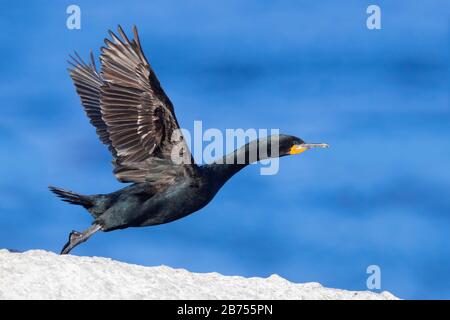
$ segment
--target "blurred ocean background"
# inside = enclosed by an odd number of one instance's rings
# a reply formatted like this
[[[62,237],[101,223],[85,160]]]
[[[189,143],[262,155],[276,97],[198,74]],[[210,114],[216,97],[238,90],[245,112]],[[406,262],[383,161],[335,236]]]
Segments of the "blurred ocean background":
[[[402,298],[450,298],[450,147],[449,64],[450,60],[449,1],[277,1],[269,4],[258,1],[98,1],[76,0],[72,1],[1,2],[0,100],[2,114],[0,118],[0,248],[60,250],[72,229],[83,230],[91,224],[90,216],[82,208],[63,203],[46,189],[49,184],[84,193],[107,193],[122,187],[112,174],[109,153],[97,138],[82,109],[66,69],[68,54],[76,50],[87,59],[90,48],[97,55],[108,30],[120,23],[130,35],[133,23],[138,26],[144,50],[175,107],[179,121],[184,128],[192,129],[194,120],[203,120],[203,128],[279,128],[282,133],[297,135],[308,141],[329,143],[332,148],[281,159],[279,174],[272,176],[259,176],[259,166],[251,166],[234,177],[207,207],[191,216],[167,225],[97,234],[73,253],[80,255],[96,255],[144,265],[167,265],[192,271],[266,277],[274,273],[296,282],[319,282],[325,286],[365,291],[368,265],[380,265],[382,290],[388,290]],[[368,30],[366,9],[369,4],[379,4],[382,14],[382,30]],[[81,30],[68,30],[66,9],[71,3],[81,7]]]

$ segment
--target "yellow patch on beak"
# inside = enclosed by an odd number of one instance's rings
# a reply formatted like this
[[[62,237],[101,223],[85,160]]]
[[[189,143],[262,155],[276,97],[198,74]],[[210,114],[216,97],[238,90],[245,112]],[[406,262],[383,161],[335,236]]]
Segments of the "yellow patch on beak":
[[[309,149],[305,147],[304,147],[301,145],[293,145],[291,148],[289,153],[290,155],[299,154],[307,150]]]

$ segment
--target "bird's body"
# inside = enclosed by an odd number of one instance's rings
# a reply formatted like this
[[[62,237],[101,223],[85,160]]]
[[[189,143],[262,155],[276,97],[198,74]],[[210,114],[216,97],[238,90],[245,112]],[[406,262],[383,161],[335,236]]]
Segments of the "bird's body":
[[[131,227],[143,227],[167,223],[184,217],[201,209],[211,201],[223,185],[236,173],[250,163],[244,164],[219,164],[215,163],[201,166],[189,166],[189,174],[181,175],[171,184],[161,189],[156,189],[154,184],[146,182],[135,183],[109,194],[84,196],[50,186],[52,191],[65,200],[72,203],[83,205],[95,219],[94,223],[101,225],[103,231],[109,231]],[[253,143],[256,145],[261,140],[257,140]],[[238,150],[232,154],[233,156]]]
[[[102,230],[107,231],[130,227],[143,227],[167,223],[179,219],[199,210],[208,204],[215,195],[209,187],[210,183],[204,177],[200,176],[196,177],[187,176],[181,177],[175,183],[156,193],[152,191],[152,185],[148,183],[136,183],[107,196],[115,199],[107,210],[95,220],[102,226]]]
[[[66,202],[83,206],[94,218],[93,225],[82,233],[74,231],[70,234],[69,241],[63,248],[62,253],[66,253],[98,231],[109,231],[131,227],[143,227],[167,223],[184,217],[203,208],[211,201],[223,185],[235,174],[249,164],[264,159],[300,153],[312,147],[326,147],[326,144],[307,144],[297,137],[285,135],[275,135],[253,141],[225,156],[214,163],[200,166],[195,164],[183,137],[180,133],[173,106],[161,87],[142,50],[136,28],[134,28],[134,39],[130,41],[119,26],[120,39],[110,31],[113,42],[105,38],[106,47],[102,47],[101,64],[101,72],[97,71],[92,53],[90,63],[86,65],[78,55],[71,62],[73,68],[69,70],[86,113],[95,127],[101,141],[107,145],[113,157],[114,173],[119,181],[133,184],[109,194],[89,195],[82,195],[54,187],[49,188]],[[264,147],[266,152],[260,152]]]

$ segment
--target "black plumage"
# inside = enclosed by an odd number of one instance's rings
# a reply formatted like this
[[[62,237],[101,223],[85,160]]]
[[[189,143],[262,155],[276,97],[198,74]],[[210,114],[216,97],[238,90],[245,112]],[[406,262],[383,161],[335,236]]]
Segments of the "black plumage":
[[[149,226],[171,222],[197,211],[207,205],[227,180],[240,170],[250,163],[267,158],[299,153],[314,147],[326,147],[326,144],[307,144],[295,136],[278,135],[256,140],[211,164],[199,166],[195,164],[188,147],[179,131],[179,127],[172,104],[162,88],[153,70],[145,57],[139,39],[137,29],[133,28],[134,38],[130,41],[119,25],[118,31],[120,38],[110,31],[111,40],[105,39],[105,47],[101,48],[101,71],[97,70],[92,52],[89,63],[85,63],[77,54],[71,56],[69,72],[84,108],[101,141],[108,147],[113,157],[114,174],[119,181],[132,184],[111,194],[83,195],[50,186],[50,190],[65,201],[82,206],[89,211],[94,220],[92,226],[83,232],[72,231],[69,238],[61,253],[65,254],[84,241],[97,231],[109,231],[131,227]],[[264,147],[265,152],[259,152]]]

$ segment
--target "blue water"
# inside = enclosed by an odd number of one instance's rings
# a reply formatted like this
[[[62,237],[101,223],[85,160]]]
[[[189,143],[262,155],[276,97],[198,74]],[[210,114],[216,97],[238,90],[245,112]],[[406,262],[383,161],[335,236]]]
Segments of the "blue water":
[[[232,179],[209,206],[194,215],[167,225],[95,235],[89,242],[76,249],[75,254],[107,256],[124,261],[148,265],[164,264],[200,272],[215,271],[229,275],[266,276],[275,273],[295,282],[317,281],[327,286],[356,290],[366,290],[367,265],[380,265],[382,290],[388,290],[403,298],[450,298],[450,192],[449,23],[450,3],[446,1],[375,1],[382,9],[382,30],[366,29],[367,1],[280,1],[270,5],[259,1],[228,1],[221,3],[209,1],[98,1],[76,0],[82,11],[81,30],[67,30],[65,8],[73,2],[0,3],[0,71],[0,94],[2,115],[0,119],[0,247],[24,250],[36,248],[59,251],[71,229],[82,230],[90,224],[90,218],[82,208],[68,205],[56,199],[46,188],[51,184],[87,194],[110,192],[123,186],[111,175],[110,154],[97,138],[82,110],[66,69],[66,57],[75,49],[86,58],[90,47],[97,54],[108,29],[120,23],[128,32],[133,24],[138,25],[144,49],[173,103],[182,126],[191,130],[194,120],[202,120],[204,128],[279,128],[282,133],[297,135],[308,141],[328,143],[333,147],[282,159],[279,173],[274,176],[260,176],[258,166],[248,168]]]

